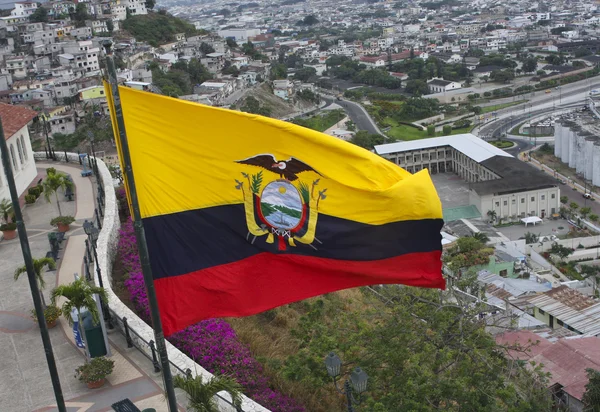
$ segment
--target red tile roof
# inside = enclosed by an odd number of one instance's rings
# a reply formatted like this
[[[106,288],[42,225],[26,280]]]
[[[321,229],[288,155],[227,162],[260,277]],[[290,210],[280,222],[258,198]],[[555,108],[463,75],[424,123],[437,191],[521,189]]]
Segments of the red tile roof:
[[[19,106],[2,103],[0,103],[0,118],[2,122],[5,138],[7,140],[13,135],[30,122],[34,118],[37,116],[37,112],[34,111],[23,106]]]

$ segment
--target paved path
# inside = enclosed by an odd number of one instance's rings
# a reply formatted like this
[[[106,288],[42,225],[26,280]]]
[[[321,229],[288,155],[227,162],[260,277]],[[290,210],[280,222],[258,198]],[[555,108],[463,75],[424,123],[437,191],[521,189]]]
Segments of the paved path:
[[[0,412],[56,411],[56,404],[38,327],[30,319],[29,314],[33,305],[26,277],[15,282],[12,278],[15,268],[24,265],[18,239],[0,242],[0,347],[4,351],[0,361]],[[115,369],[102,389],[91,390],[74,377],[74,369],[86,361],[83,352],[75,346],[71,327],[62,316],[57,327],[49,330],[64,396],[68,411],[108,411],[112,403],[128,397],[141,409],[151,407],[160,412],[168,410],[163,394],[161,376],[153,373],[152,363],[135,349],[127,349],[124,337],[117,330],[109,331],[109,341]],[[76,200],[72,202],[63,201],[60,194],[62,214],[72,214],[77,219],[63,244],[57,270],[43,273],[47,284],[45,295],[48,301],[50,289],[56,285],[70,283],[74,278],[74,272],[81,275],[86,236],[81,228],[82,220],[93,218],[95,192],[90,178],[82,178],[77,165],[38,163],[38,169],[44,169],[50,166],[71,175],[76,187]],[[47,233],[53,230],[48,221],[58,213],[55,203],[47,203],[42,197],[35,204],[25,207],[24,216],[33,257],[43,257],[49,248]]]

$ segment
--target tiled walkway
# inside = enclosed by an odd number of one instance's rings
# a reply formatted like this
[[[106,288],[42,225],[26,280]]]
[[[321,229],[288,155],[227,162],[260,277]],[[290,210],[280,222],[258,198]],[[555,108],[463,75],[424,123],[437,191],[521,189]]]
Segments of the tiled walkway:
[[[28,317],[33,305],[26,275],[15,282],[13,278],[14,269],[24,264],[18,239],[0,241],[0,345],[3,355],[0,359],[0,411],[20,412],[57,410],[51,382],[38,328]],[[57,326],[49,331],[58,368],[62,388],[68,411],[108,411],[112,403],[128,397],[141,409],[152,407],[158,412],[164,412],[168,410],[161,386],[161,376],[153,373],[152,363],[134,349],[127,349],[125,339],[115,330],[108,333],[115,369],[102,389],[91,390],[73,376],[75,368],[85,362],[83,351],[75,346],[71,327],[62,316]],[[75,165],[59,164],[38,164],[38,169],[53,167],[71,175],[76,186],[76,196],[73,202],[63,201],[64,196],[60,195],[62,213],[74,215],[76,220],[67,234],[58,264],[58,270],[44,273],[47,286],[44,292],[47,302],[52,286],[72,282],[75,273],[81,274],[85,237],[81,226],[84,219],[93,220],[95,192],[91,180],[80,176],[80,168]],[[48,224],[51,218],[58,215],[55,203],[47,203],[41,196],[34,205],[29,205],[24,211],[29,240],[34,258],[44,257],[49,247],[47,234],[54,229]]]

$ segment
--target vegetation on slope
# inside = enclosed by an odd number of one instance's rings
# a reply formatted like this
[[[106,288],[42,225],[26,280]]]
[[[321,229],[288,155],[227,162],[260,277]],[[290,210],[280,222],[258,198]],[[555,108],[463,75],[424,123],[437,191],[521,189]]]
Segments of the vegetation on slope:
[[[155,47],[176,41],[175,35],[179,33],[184,33],[187,35],[193,35],[199,33],[193,25],[181,19],[168,14],[162,10],[157,13],[151,11],[146,15],[129,16],[123,23],[123,28],[126,30],[139,41],[144,41]]]

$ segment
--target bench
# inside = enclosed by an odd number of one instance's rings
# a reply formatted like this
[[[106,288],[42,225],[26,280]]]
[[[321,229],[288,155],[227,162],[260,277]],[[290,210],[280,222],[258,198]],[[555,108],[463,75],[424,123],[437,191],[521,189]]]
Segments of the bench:
[[[112,409],[117,412],[156,412],[156,410],[152,408],[149,408],[142,410],[136,407],[130,399],[126,398],[111,405]]]

